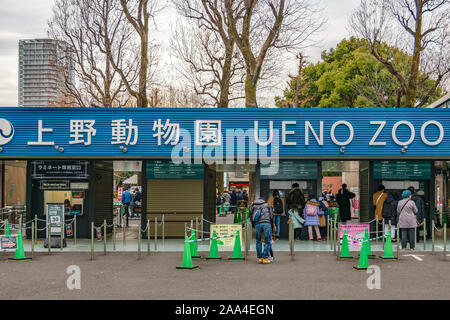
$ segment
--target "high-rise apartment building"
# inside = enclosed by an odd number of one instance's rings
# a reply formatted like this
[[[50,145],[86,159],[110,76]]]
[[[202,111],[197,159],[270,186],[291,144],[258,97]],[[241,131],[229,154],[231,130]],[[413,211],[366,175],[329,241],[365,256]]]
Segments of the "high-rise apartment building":
[[[65,81],[73,82],[73,76],[74,72],[72,59],[68,59],[70,52],[70,47],[66,42],[50,39],[30,39],[28,40],[19,40],[19,95],[18,100],[19,106],[57,106],[62,104],[61,101],[65,101],[64,94],[64,85]]]

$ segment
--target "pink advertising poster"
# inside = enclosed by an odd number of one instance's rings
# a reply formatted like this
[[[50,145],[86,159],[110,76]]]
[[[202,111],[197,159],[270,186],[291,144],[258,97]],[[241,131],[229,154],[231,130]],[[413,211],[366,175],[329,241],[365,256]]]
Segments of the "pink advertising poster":
[[[345,224],[347,225],[342,224],[340,230],[340,237],[342,240],[343,236],[344,230],[346,230],[348,235],[358,240],[350,239],[352,238],[348,237],[348,239],[349,245],[354,246],[362,246],[360,245],[362,244],[357,240],[362,241],[364,237],[365,229],[367,228],[370,235],[370,225],[368,224]]]

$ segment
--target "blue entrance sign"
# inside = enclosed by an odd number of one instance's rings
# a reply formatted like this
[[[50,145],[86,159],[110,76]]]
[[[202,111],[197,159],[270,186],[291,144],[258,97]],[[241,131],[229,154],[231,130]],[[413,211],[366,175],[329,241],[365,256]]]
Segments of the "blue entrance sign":
[[[220,158],[255,157],[259,159],[267,156],[287,159],[302,158],[307,159],[340,158],[405,159],[409,158],[436,159],[450,159],[450,110],[446,109],[239,109],[189,108],[178,109],[156,108],[16,108],[0,108],[0,158],[102,158],[140,158],[169,159],[176,155],[185,159],[205,159],[208,155]]]

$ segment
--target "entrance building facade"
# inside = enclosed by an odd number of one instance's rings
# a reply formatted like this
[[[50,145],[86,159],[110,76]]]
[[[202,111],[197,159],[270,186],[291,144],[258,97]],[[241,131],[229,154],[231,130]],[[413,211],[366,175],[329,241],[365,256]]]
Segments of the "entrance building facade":
[[[184,224],[192,220],[203,219],[214,223],[216,217],[215,198],[218,186],[217,177],[227,166],[251,165],[249,187],[250,201],[260,197],[267,198],[274,189],[287,193],[296,181],[306,194],[321,195],[324,169],[328,163],[338,161],[355,162],[359,165],[351,172],[358,181],[358,219],[364,223],[373,219],[372,195],[379,184],[384,184],[387,191],[398,192],[411,186],[420,191],[428,206],[429,218],[433,219],[435,211],[447,212],[449,204],[448,178],[450,155],[450,111],[445,109],[170,109],[23,108],[0,108],[0,160],[2,164],[2,207],[6,206],[6,164],[18,161],[25,164],[24,202],[27,221],[37,218],[45,220],[47,203],[71,203],[67,216],[77,216],[79,237],[90,237],[90,224],[101,225],[105,219],[108,225],[113,222],[113,160],[141,160],[140,180],[142,184],[142,222],[159,220],[164,214],[168,238],[184,236]],[[287,235],[287,225],[282,223],[282,237]]]

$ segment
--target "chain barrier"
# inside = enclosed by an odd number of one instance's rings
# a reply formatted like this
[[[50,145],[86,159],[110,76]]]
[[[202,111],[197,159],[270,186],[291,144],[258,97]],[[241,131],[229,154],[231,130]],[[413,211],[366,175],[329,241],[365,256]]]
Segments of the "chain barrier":
[[[444,227],[443,227],[440,229],[438,229],[435,225],[434,228],[437,232],[443,232],[444,231]]]
[[[194,242],[207,241],[215,239],[227,238],[236,237],[236,235],[225,235],[227,236],[217,237],[205,238],[196,240],[192,240],[184,241],[185,243]]]

